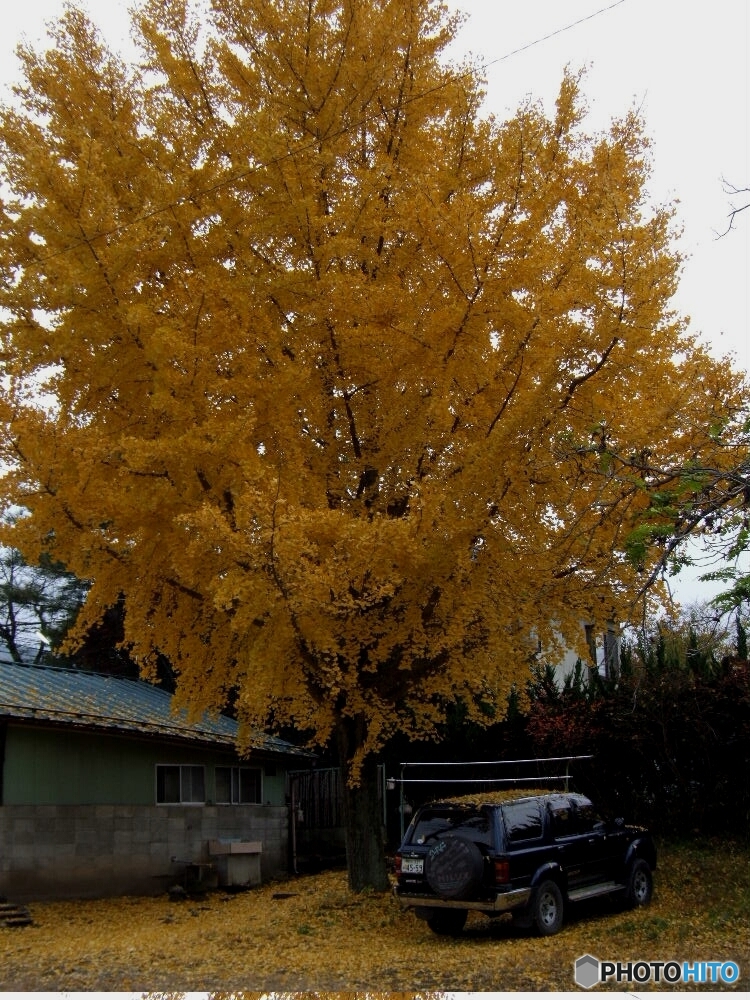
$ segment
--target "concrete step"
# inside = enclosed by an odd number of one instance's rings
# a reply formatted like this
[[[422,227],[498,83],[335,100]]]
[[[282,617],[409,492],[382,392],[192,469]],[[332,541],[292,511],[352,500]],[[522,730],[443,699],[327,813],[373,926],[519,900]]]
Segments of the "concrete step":
[[[27,926],[32,924],[33,920],[27,908],[19,904],[15,904],[10,902],[2,902],[0,905],[0,926],[11,927]]]

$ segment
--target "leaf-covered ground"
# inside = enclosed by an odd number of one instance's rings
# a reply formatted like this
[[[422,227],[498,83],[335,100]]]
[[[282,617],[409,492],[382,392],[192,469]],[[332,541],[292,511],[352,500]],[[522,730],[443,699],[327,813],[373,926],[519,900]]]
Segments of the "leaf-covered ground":
[[[536,990],[574,990],[573,961],[586,952],[606,961],[736,961],[742,972],[734,990],[750,990],[750,848],[717,842],[662,848],[654,901],[648,909],[624,913],[605,901],[572,913],[559,936],[545,939],[519,933],[506,923],[472,915],[460,939],[441,939],[387,896],[349,894],[343,871],[302,877],[239,894],[213,892],[203,898],[172,902],[167,896],[29,904],[33,926],[0,929],[0,990],[11,991],[325,990]]]

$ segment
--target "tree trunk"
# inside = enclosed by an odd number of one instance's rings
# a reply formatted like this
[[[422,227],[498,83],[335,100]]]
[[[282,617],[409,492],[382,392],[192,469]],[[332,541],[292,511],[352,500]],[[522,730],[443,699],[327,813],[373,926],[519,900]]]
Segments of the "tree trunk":
[[[386,891],[390,888],[385,859],[385,837],[382,808],[379,796],[377,763],[372,757],[366,758],[354,785],[351,781],[351,759],[356,746],[357,724],[344,719],[339,727],[338,740],[343,783],[343,808],[349,888],[355,892],[371,889],[377,891]]]

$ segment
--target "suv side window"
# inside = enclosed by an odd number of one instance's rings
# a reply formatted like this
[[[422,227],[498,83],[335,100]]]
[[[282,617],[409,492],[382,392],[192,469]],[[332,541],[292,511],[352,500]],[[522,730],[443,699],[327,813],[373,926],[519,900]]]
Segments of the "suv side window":
[[[554,838],[563,838],[575,835],[578,831],[578,827],[575,812],[569,800],[562,798],[556,797],[549,802],[549,810],[552,833]]]
[[[522,841],[541,838],[542,834],[542,819],[538,801],[534,799],[527,799],[514,802],[510,802],[503,805],[503,817],[508,844],[513,844]]]
[[[578,832],[583,833],[591,831],[601,825],[602,821],[591,801],[583,796],[578,796],[573,800],[577,819]]]

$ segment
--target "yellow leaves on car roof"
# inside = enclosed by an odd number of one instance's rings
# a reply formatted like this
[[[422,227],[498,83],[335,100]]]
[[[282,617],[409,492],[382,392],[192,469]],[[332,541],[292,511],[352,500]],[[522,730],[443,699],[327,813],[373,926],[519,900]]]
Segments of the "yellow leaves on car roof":
[[[516,787],[512,788],[499,789],[478,793],[471,793],[461,796],[452,796],[435,800],[435,803],[449,803],[453,805],[464,805],[475,806],[499,804],[508,801],[562,792],[562,789],[536,788],[525,788]]]

